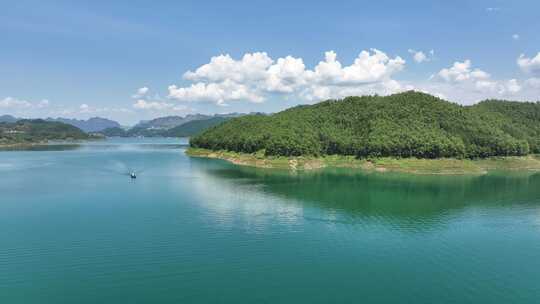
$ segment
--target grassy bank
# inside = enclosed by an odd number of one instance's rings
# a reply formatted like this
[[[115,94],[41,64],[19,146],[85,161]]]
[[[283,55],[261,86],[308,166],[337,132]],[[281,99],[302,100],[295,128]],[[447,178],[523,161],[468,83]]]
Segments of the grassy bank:
[[[238,165],[250,166],[264,168],[270,168],[296,170],[310,170],[328,167],[341,167],[356,168],[367,171],[386,172],[398,172],[418,174],[484,174],[490,171],[504,171],[508,170],[523,171],[540,171],[540,157],[535,155],[520,157],[495,157],[477,160],[444,158],[440,159],[394,158],[359,159],[352,156],[340,156],[336,155],[319,157],[280,157],[266,156],[262,153],[249,154],[226,151],[217,151],[195,148],[189,148],[185,153],[190,156],[197,157],[223,159]]]

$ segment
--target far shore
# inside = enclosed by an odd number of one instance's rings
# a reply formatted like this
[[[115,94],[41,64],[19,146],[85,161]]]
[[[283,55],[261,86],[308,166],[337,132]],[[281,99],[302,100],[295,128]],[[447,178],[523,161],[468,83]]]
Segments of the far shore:
[[[0,144],[0,148],[15,148],[20,147],[22,148],[35,146],[44,145],[50,144],[47,142],[24,142],[22,143],[14,143],[4,144]]]
[[[347,156],[333,155],[318,157],[308,157],[304,156],[294,157],[282,157],[266,156],[261,153],[250,154],[227,151],[216,151],[191,147],[186,152],[187,156],[196,157],[222,159],[237,165],[265,168],[295,170],[313,170],[336,167],[349,168],[355,168],[360,170],[378,172],[396,172],[416,174],[447,175],[479,175],[486,174],[491,171],[540,171],[540,155],[532,155],[520,157],[494,157],[482,159],[455,159],[451,158],[431,159],[405,158],[392,158],[388,157],[367,159],[359,159],[354,156]]]
[[[26,148],[38,146],[42,146],[60,144],[65,144],[69,145],[74,144],[78,144],[88,142],[98,141],[103,139],[105,138],[88,138],[90,139],[70,140],[69,139],[63,140],[53,140],[45,141],[31,142],[9,143],[8,144],[4,143],[4,144],[0,143],[0,149],[3,148]]]

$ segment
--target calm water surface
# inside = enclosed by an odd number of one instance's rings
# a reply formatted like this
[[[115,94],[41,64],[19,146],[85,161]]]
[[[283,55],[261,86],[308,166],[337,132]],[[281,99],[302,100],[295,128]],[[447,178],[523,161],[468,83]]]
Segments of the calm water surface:
[[[219,160],[191,159],[184,155],[186,140],[140,140],[128,139],[78,145],[56,145],[24,151],[0,151],[0,303],[408,303],[540,303],[540,174],[496,174],[478,177],[442,177],[366,174],[344,170],[291,174],[284,172],[237,167]],[[135,181],[124,174],[129,170],[143,170]]]

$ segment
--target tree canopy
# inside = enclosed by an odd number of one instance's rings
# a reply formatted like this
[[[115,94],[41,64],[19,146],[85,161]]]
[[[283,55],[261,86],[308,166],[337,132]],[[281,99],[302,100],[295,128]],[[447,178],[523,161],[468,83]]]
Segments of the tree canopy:
[[[77,140],[88,139],[92,137],[76,127],[65,123],[47,121],[40,119],[31,120],[23,119],[13,123],[0,123],[0,144],[9,144],[30,143],[45,142],[49,140]]]
[[[355,155],[359,157],[379,157],[384,156],[430,158],[450,157],[469,158],[496,156],[516,156],[540,152],[540,104],[489,100],[473,106],[461,106],[424,93],[411,91],[387,96],[372,96],[348,97],[341,100],[329,100],[312,105],[297,106],[271,115],[250,115],[236,118],[209,129],[197,136],[191,138],[190,143],[193,147],[249,153],[262,151],[267,155],[292,156],[309,155],[313,156],[338,154],[343,155]]]

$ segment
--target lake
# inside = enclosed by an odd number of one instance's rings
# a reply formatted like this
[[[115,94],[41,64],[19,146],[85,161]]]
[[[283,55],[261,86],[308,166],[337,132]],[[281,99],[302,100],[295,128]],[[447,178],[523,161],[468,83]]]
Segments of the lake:
[[[328,169],[323,171],[294,173],[236,166],[220,160],[190,158],[184,155],[187,141],[175,139],[114,139],[77,145],[61,144],[33,148],[29,151],[0,151],[0,303],[379,303],[538,303],[540,296],[540,173],[496,173],[484,176],[420,176],[383,173],[364,173],[348,169]],[[131,170],[140,171],[136,180],[125,174]]]

